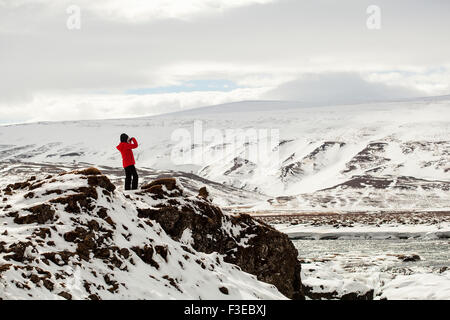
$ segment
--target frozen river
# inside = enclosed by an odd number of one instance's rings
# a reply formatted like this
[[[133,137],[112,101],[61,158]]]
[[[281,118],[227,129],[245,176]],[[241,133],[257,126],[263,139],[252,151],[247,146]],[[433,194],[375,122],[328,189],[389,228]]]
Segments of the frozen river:
[[[337,254],[341,256],[346,256],[351,260],[358,257],[381,256],[390,254],[397,255],[409,255],[416,254],[420,256],[421,260],[413,262],[403,262],[399,259],[398,263],[394,263],[393,266],[426,267],[437,268],[446,267],[450,267],[450,240],[294,240],[292,241],[299,252],[300,259],[319,259],[325,256]],[[363,263],[361,267],[367,267],[367,263]]]
[[[302,282],[316,292],[333,292],[339,296],[353,292],[363,294],[371,290],[375,299],[450,299],[450,240],[414,240],[292,240],[299,253],[299,258],[302,263]],[[404,262],[404,259],[418,254],[420,260]]]

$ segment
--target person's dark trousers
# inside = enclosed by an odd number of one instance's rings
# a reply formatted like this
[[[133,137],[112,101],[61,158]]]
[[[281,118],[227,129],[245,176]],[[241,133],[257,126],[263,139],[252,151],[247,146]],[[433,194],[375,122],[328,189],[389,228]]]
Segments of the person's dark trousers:
[[[125,190],[133,190],[137,189],[138,185],[138,175],[136,169],[134,165],[130,165],[125,168],[125,172],[126,176],[125,181]]]

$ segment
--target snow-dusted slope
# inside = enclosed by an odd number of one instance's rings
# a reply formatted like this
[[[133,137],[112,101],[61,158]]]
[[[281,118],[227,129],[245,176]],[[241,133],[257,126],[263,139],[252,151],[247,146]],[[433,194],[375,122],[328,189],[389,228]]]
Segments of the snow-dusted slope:
[[[40,123],[0,127],[0,159],[39,162],[84,162],[115,167],[120,167],[120,156],[114,148],[121,132],[125,132],[137,137],[140,145],[135,154],[139,166],[196,173],[212,181],[272,196],[293,196],[294,202],[288,201],[293,206],[350,210],[361,208],[383,208],[394,200],[401,208],[404,204],[410,207],[427,207],[431,203],[435,209],[450,207],[448,185],[450,178],[450,96],[414,100],[344,106],[310,107],[292,102],[242,102],[146,118],[117,120]],[[254,129],[271,134],[279,130],[279,140],[269,140],[268,153],[257,159],[248,155],[252,147],[267,140],[260,134],[255,141],[241,139],[246,129]],[[191,140],[185,141],[184,146],[193,156],[193,163],[174,163],[173,151],[180,147],[178,139],[172,140],[172,134],[191,132]],[[207,129],[213,129],[225,139],[208,139]],[[397,181],[414,181],[406,188],[395,188]],[[356,185],[348,184],[353,179],[376,181]],[[341,191],[347,182],[347,191]],[[358,201],[365,196],[367,201]],[[204,134],[203,141],[199,132]],[[358,199],[349,199],[356,195]]]
[[[140,177],[140,184],[144,184],[154,179],[168,177],[173,177],[177,178],[183,187],[193,192],[197,192],[202,186],[208,186],[208,190],[211,196],[213,203],[222,207],[232,205],[242,205],[250,203],[256,203],[265,202],[268,197],[264,195],[221,184],[204,178],[195,174],[189,172],[166,170],[157,170],[150,168],[137,167]],[[0,163],[0,186],[20,181],[32,175],[40,173],[54,174],[64,171],[71,171],[89,166],[89,163],[37,163],[22,161],[7,160]],[[98,167],[117,186],[119,190],[123,190],[124,173],[123,168],[112,167],[100,165]]]
[[[145,206],[146,210],[154,210],[179,202],[184,209],[201,216],[209,205],[205,200],[187,194],[182,197],[179,190],[170,192],[164,188],[155,190],[132,192],[128,194],[115,190],[115,186],[95,169],[50,175],[38,174],[21,183],[11,184],[0,191],[1,202],[0,207],[0,299],[250,299],[286,299],[273,285],[258,281],[256,277],[243,271],[235,265],[224,262],[224,255],[213,252],[208,254],[197,251],[191,246],[193,242],[187,230],[180,241],[176,241],[165,232],[158,223],[138,216],[137,206]],[[224,218],[220,231],[232,232],[238,241],[244,241],[239,235],[243,228]],[[172,194],[177,193],[168,199],[163,194]],[[178,210],[174,206],[173,215]]]

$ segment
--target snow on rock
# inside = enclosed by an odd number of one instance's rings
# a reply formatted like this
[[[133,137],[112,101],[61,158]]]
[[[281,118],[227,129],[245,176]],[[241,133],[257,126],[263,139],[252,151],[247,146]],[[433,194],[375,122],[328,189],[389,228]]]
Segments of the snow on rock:
[[[271,227],[244,214],[236,216],[224,214],[219,207],[213,205],[203,196],[208,192],[204,190],[197,196],[192,195],[181,198],[183,191],[173,178],[156,179],[149,184],[142,186],[142,190],[128,195],[137,208],[138,216],[146,222],[157,221],[164,231],[176,241],[190,242],[194,250],[207,253],[217,252],[223,255],[224,261],[238,265],[244,271],[256,275],[258,279],[274,285],[285,295],[290,298],[299,299],[303,298],[302,286],[300,278],[301,267],[297,258],[298,252],[287,236]],[[160,201],[154,205],[152,201]]]
[[[171,213],[181,218],[185,209],[190,217],[197,216],[201,219],[214,219],[213,213],[221,218],[208,225],[211,234],[226,234],[223,223],[244,225],[248,235],[255,229],[261,228],[258,223],[248,218],[223,217],[218,209],[202,198],[184,196],[183,191],[177,182],[152,185],[146,189],[125,193],[118,192],[109,179],[94,168],[57,174],[32,176],[25,181],[7,185],[0,193],[0,299],[283,299],[287,298],[275,286],[258,280],[255,276],[241,270],[237,265],[240,261],[232,261],[223,248],[237,253],[242,251],[235,242],[228,241],[229,248],[222,243],[220,248],[216,248],[213,241],[207,241],[208,247],[198,248],[200,234],[193,227],[191,236],[185,227],[180,232],[180,240],[148,215],[152,212]],[[249,238],[249,244],[254,239],[270,248],[271,244],[260,237]],[[272,229],[264,229],[267,233],[276,232]],[[260,264],[258,259],[251,262]],[[174,221],[175,231],[178,224]]]
[[[450,295],[450,272],[447,266],[430,266],[425,263],[420,264],[421,258],[413,253],[408,255],[376,252],[368,254],[356,251],[344,253],[324,253],[316,258],[312,257],[302,260],[302,280],[306,297],[310,299],[347,299],[356,300],[386,299],[390,300],[405,299],[448,299]]]

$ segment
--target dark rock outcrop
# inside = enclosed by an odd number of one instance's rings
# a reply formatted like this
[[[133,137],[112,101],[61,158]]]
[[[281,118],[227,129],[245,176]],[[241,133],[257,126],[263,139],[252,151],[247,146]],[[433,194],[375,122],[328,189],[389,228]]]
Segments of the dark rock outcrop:
[[[292,243],[285,234],[279,232],[268,225],[245,214],[234,216],[225,215],[219,208],[201,197],[191,198],[186,198],[183,206],[174,198],[174,194],[181,194],[181,191],[173,193],[178,188],[171,179],[160,179],[152,182],[151,187],[147,187],[138,194],[144,195],[150,193],[152,197],[159,199],[163,197],[167,198],[169,205],[162,205],[157,208],[138,208],[138,217],[153,220],[159,223],[167,234],[177,241],[181,239],[186,230],[191,233],[192,240],[191,245],[195,250],[207,253],[216,252],[225,255],[225,261],[237,265],[244,271],[256,275],[259,280],[272,284],[277,287],[280,292],[292,299],[303,299],[304,297],[300,276],[301,266],[297,258],[298,252]],[[164,188],[159,188],[157,194],[151,189],[156,186],[164,186],[170,193],[160,192]]]
[[[312,288],[308,286],[304,286],[304,292],[307,297],[314,300],[319,300],[323,299],[330,300],[332,299],[337,300],[373,300],[374,296],[374,290],[372,289],[364,293],[352,292],[341,295],[336,291],[328,292],[315,292]]]
[[[199,190],[198,197],[200,197],[204,199],[208,199],[209,195],[209,193],[206,188],[207,187],[201,187]]]
[[[412,254],[408,255],[397,255],[397,256],[401,261],[406,262],[413,262],[420,261],[421,259],[419,255],[415,254]]]

